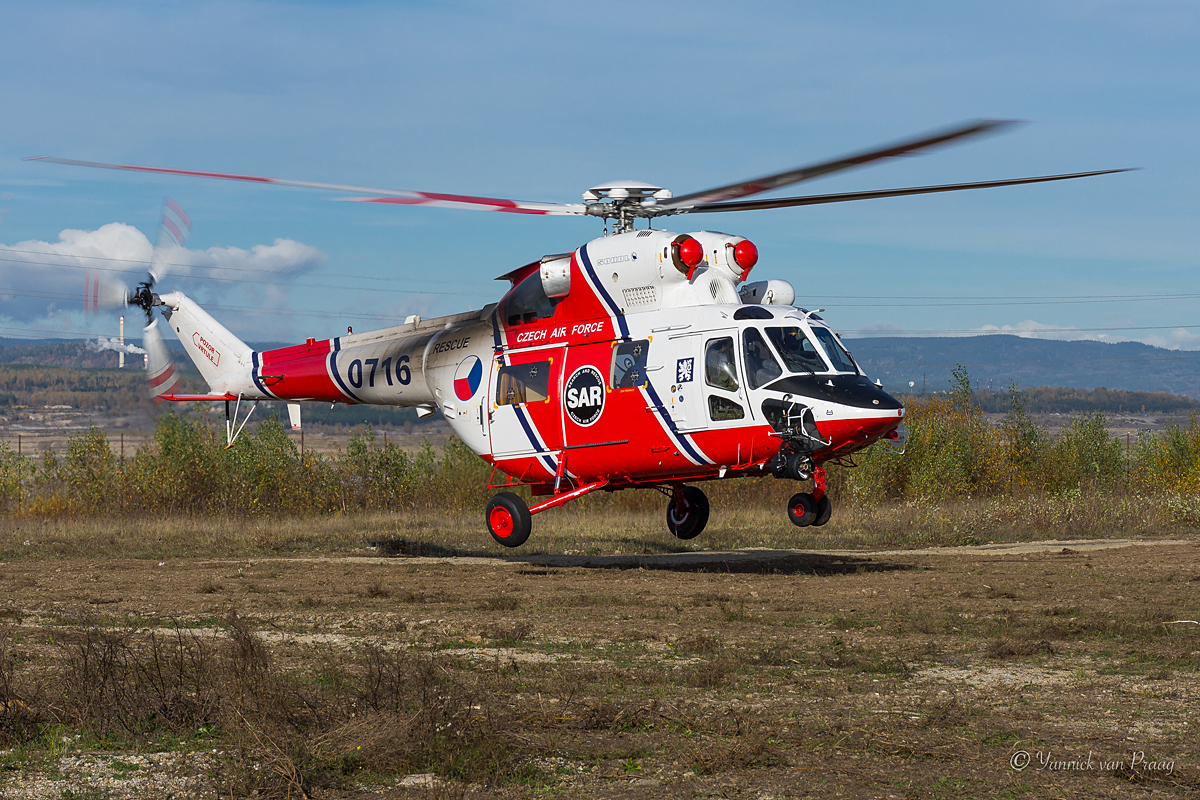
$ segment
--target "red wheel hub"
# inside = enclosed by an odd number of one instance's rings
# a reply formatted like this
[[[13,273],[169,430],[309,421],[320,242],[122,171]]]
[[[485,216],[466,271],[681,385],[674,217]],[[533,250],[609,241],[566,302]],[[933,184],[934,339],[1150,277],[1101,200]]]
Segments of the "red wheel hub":
[[[506,539],[512,534],[514,527],[513,519],[510,513],[506,508],[500,507],[496,507],[491,512],[489,518],[489,524],[494,534],[499,538]]]

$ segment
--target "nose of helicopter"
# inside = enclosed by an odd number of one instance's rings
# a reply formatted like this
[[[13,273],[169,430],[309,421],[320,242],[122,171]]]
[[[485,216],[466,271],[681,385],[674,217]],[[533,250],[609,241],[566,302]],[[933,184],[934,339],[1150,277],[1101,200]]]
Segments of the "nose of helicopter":
[[[839,419],[829,418],[816,421],[818,429],[822,435],[830,444],[825,452],[827,456],[842,455],[858,451],[880,440],[891,440],[901,447],[907,438],[907,433],[903,425],[903,408],[881,412],[879,416],[845,418]]]
[[[898,415],[892,416],[860,420],[860,426],[858,432],[865,441],[873,442],[882,439],[889,439],[896,438],[897,429],[901,426],[903,417]]]

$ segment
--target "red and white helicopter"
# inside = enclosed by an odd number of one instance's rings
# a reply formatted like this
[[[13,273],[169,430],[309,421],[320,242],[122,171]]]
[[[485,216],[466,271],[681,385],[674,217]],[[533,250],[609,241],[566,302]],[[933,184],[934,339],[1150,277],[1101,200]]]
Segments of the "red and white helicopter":
[[[816,312],[794,306],[795,290],[785,280],[746,281],[759,256],[753,243],[741,236],[710,231],[678,233],[652,228],[655,219],[672,215],[755,210],[1064,180],[1124,171],[1113,170],[838,194],[748,200],[743,198],[847,169],[998,130],[1012,122],[987,119],[812,165],[678,197],[662,187],[635,181],[614,181],[591,188],[574,204],[517,201],[43,157],[30,160],[143,172],[278,184],[355,193],[353,201],[547,215],[587,215],[605,219],[605,235],[567,253],[546,256],[504,274],[512,286],[499,302],[476,311],[431,319],[410,317],[401,325],[261,352],[254,351],[181,292],[155,293],[161,258],[135,292],[118,289],[114,298],[145,310],[152,391],[166,401],[225,401],[230,446],[246,423],[237,424],[241,401],[285,400],[295,426],[299,425],[299,401],[413,406],[421,417],[439,412],[465,444],[507,479],[496,488],[527,486],[538,501],[531,508],[515,492],[501,491],[487,504],[486,523],[497,543],[516,548],[530,536],[531,516],[592,492],[654,487],[667,494],[666,523],[673,536],[690,540],[704,529],[710,512],[707,498],[695,482],[768,474],[813,485],[790,498],[786,513],[797,526],[824,525],[832,515],[822,467],[879,442],[903,448],[905,408],[865,375],[838,336]],[[180,395],[153,314],[158,308],[211,388],[206,395]],[[188,220],[176,206],[163,217],[169,243],[181,244]]]

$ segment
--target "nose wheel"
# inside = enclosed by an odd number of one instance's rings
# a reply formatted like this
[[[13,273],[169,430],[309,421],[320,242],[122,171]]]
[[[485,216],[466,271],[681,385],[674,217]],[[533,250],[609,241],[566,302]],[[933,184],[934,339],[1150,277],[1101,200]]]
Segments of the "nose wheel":
[[[666,512],[668,530],[678,539],[687,540],[694,538],[700,534],[706,526],[709,515],[709,500],[700,489],[690,486],[676,486],[668,502]]]
[[[826,470],[822,467],[816,465],[812,471],[813,493],[797,493],[788,501],[787,512],[790,520],[798,527],[823,526],[829,521],[832,513],[832,504],[825,492],[827,481]]]
[[[804,493],[797,493],[789,500],[787,510],[789,518],[797,527],[822,526],[828,522],[832,513],[832,505],[828,497],[823,494],[818,500],[812,494]]]

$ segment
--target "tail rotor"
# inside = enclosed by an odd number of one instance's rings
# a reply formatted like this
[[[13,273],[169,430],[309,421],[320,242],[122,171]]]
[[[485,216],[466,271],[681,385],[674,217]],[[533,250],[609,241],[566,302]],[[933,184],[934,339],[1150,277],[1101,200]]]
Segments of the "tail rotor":
[[[160,396],[173,393],[180,380],[170,356],[153,310],[162,303],[154,287],[176,261],[191,229],[191,219],[175,201],[165,197],[157,241],[152,254],[146,278],[132,290],[123,282],[109,273],[90,269],[85,277],[85,313],[97,313],[104,309],[132,306],[140,308],[144,312],[143,346],[147,353],[147,380],[151,395],[161,402]]]

